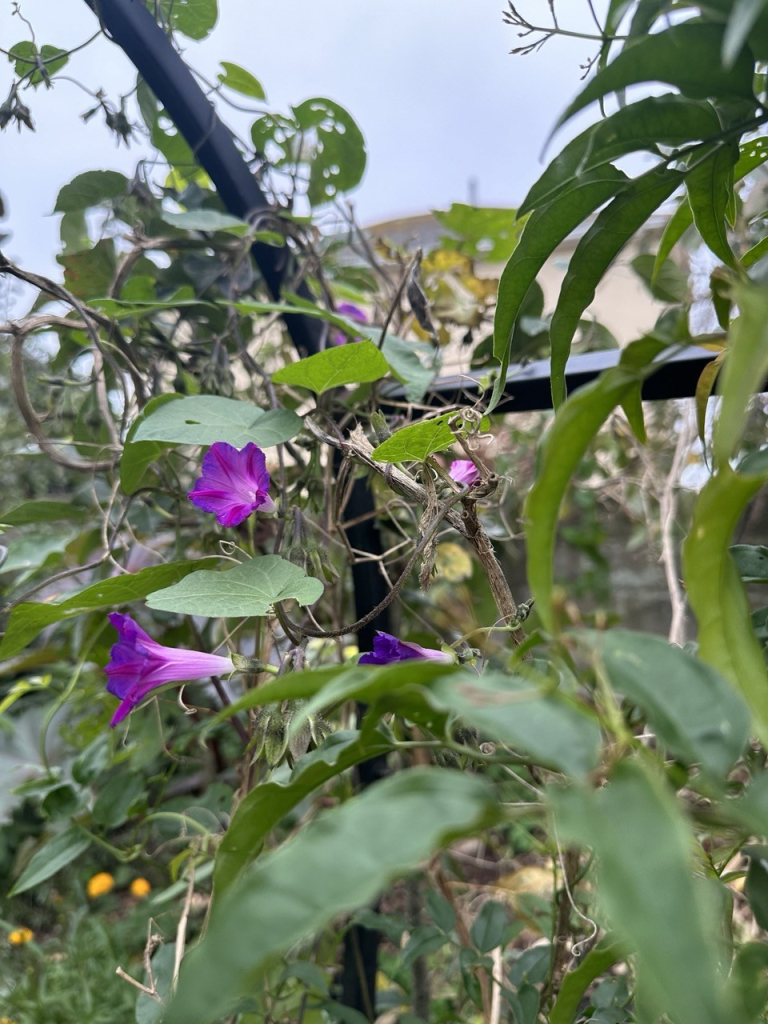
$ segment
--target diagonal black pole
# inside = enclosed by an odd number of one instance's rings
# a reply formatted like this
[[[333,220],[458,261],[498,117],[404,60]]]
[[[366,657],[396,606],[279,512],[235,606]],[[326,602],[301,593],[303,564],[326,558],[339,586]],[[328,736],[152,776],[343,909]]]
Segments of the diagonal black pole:
[[[227,211],[245,220],[250,214],[272,208],[224,124],[168,38],[140,0],[85,0],[109,37],[125,52],[189,145],[198,163],[210,177]],[[375,984],[380,933],[354,925],[347,933],[341,979],[341,1001],[365,1016],[375,1017]],[[379,556],[384,550],[374,516],[375,504],[367,479],[357,479],[348,504],[349,518],[357,523],[347,531],[353,548]],[[363,617],[385,597],[385,583],[373,560],[352,566],[356,618]],[[272,297],[279,299],[282,284],[291,270],[288,247],[276,248],[255,242],[252,254]],[[323,327],[320,320],[290,313],[282,317],[297,352],[310,355],[318,351]],[[388,616],[386,610],[357,635],[360,649],[370,649],[375,629],[387,630]],[[379,758],[358,768],[358,781],[362,788],[379,778],[385,767]],[[304,281],[295,290],[303,298],[315,303],[316,299]]]

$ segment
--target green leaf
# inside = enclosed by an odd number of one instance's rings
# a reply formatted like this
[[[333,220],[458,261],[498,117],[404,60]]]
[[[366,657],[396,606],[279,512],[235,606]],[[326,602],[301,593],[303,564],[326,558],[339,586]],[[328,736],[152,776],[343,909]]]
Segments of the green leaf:
[[[315,153],[310,165],[310,172],[307,196],[313,208],[331,201],[340,193],[347,192],[360,183],[365,170],[367,157],[364,137],[351,115],[340,105],[326,98],[315,96],[292,108],[300,136],[313,131],[315,136]]]
[[[161,219],[165,222],[174,227],[190,231],[214,232],[221,231],[229,232],[238,235],[246,235],[250,229],[250,225],[245,221],[237,217],[211,209],[197,209],[177,213],[165,211],[161,213]]]
[[[91,842],[91,838],[73,825],[54,836],[35,852],[19,878],[9,892],[9,897],[14,897],[38,885],[52,876],[76,859],[88,848]]]
[[[663,1012],[678,1024],[734,1024],[722,1004],[717,988],[717,951],[711,937],[716,929],[702,902],[689,862],[693,839],[666,784],[645,771],[637,762],[624,761],[614,770],[608,784],[598,792],[573,788],[553,794],[553,806],[560,840],[581,842],[594,850],[598,864],[597,891],[603,907],[618,935],[637,953],[639,991],[649,1019],[655,1019]]]
[[[363,761],[386,753],[392,746],[381,734],[375,731],[363,740],[358,732],[346,731],[331,734],[310,756],[300,759],[288,783],[265,782],[257,786],[239,803],[228,828],[217,850],[214,868],[214,887],[217,899],[236,880],[241,871],[256,858],[269,834],[292,809],[325,782]]]
[[[205,38],[215,26],[218,16],[218,5],[217,0],[162,0],[162,8],[166,22],[169,18],[172,27],[192,39],[199,40]]]
[[[261,100],[266,99],[266,94],[261,84],[249,71],[234,63],[222,61],[221,65],[223,72],[218,74],[218,79],[221,84],[244,95]]]
[[[737,570],[744,583],[768,583],[768,547],[755,545],[738,544],[730,547],[729,552],[735,563]]]
[[[54,209],[55,213],[71,213],[83,211],[98,205],[107,200],[125,195],[128,185],[128,180],[125,175],[116,171],[107,170],[103,171],[88,171],[78,175],[69,183],[60,189]]]
[[[484,827],[499,817],[494,793],[477,778],[430,768],[408,769],[370,787],[361,795],[326,813],[273,853],[251,865],[221,901],[214,900],[204,940],[184,959],[177,995],[167,1013],[164,1024],[204,1024],[221,1016],[239,994],[252,988],[275,955],[318,931],[340,913],[349,911],[367,902],[388,882],[415,868],[446,842]]]
[[[293,438],[302,428],[302,419],[291,411],[283,409],[263,410],[249,403],[217,396],[190,396],[165,404],[151,413],[139,425],[134,436],[135,441],[164,441],[172,444],[207,445],[222,441],[241,448],[251,441],[263,448],[277,445]]]
[[[751,1021],[758,1019],[768,1000],[768,980],[766,980],[766,971],[768,967],[768,946],[759,942],[746,943],[738,949],[731,968],[730,983],[737,1012],[741,1012],[744,1019]]]
[[[722,60],[725,67],[730,67],[734,64],[766,6],[766,0],[734,0],[732,12],[728,21],[722,47]]]
[[[116,267],[115,245],[113,238],[103,238],[92,248],[56,257],[58,263],[64,267],[64,279],[66,287],[78,297],[90,301],[106,294],[112,282]]]
[[[276,602],[293,599],[303,606],[314,603],[322,596],[324,587],[320,581],[307,576],[300,567],[276,555],[267,555],[251,559],[231,569],[220,571],[201,570],[165,589],[157,589],[148,596],[147,604],[150,608],[206,617],[247,617],[269,615]]]
[[[454,412],[424,420],[395,432],[391,437],[375,448],[372,454],[373,458],[380,462],[424,461],[430,454],[450,448],[456,441],[456,434],[449,425],[450,421],[458,420],[456,430],[462,432],[461,415]],[[481,429],[486,429],[487,419],[481,421]]]
[[[153,979],[156,990],[162,1001],[158,1001],[142,992],[138,994],[135,1011],[136,1024],[162,1024],[165,1004],[170,997],[175,964],[175,943],[171,942],[162,945],[156,950],[151,960],[152,978],[145,977],[144,982],[148,986]],[[188,886],[185,880],[182,884],[182,891]]]
[[[724,777],[741,755],[749,739],[750,718],[748,710],[740,696],[718,672],[692,655],[658,637],[622,630],[612,630],[604,634],[592,634],[592,642],[612,686],[644,711],[651,727],[662,745],[680,761],[689,765],[698,763],[718,777]]]
[[[744,887],[744,891],[757,924],[763,929],[768,928],[768,846],[744,846],[741,852],[749,858],[749,866]]]
[[[626,106],[586,130],[569,143],[549,165],[529,192],[519,210],[519,216],[552,201],[575,184],[581,175],[607,162],[639,150],[649,150],[655,153],[659,145],[673,147],[696,140],[704,140],[721,132],[721,125],[712,104],[696,102],[674,93],[657,97],[648,97]]]
[[[768,235],[757,243],[751,248],[741,257],[740,261],[743,267],[747,269],[753,265],[759,260],[763,258],[768,252]]]
[[[43,45],[39,52],[35,43],[27,39],[14,45],[9,52],[9,58],[14,64],[15,73],[21,77],[29,75],[28,80],[32,86],[36,88],[41,84],[52,77],[68,63],[69,57],[67,52],[57,47],[49,45]],[[43,63],[44,70],[39,67],[38,60]]]
[[[388,334],[384,340],[381,350],[391,370],[404,384],[404,391],[407,401],[417,403],[421,401],[439,368],[439,358],[430,344],[404,339]],[[363,327],[361,331],[377,344],[381,333],[377,328]],[[423,363],[420,354],[427,358],[427,365]]]
[[[444,675],[431,683],[428,700],[432,706],[453,711],[464,721],[492,739],[503,742],[532,756],[536,762],[580,778],[595,768],[598,764],[601,737],[598,723],[586,710],[555,692],[547,692],[537,680],[485,670],[479,677],[468,673]]]
[[[630,180],[622,172],[608,164],[580,176],[572,189],[529,217],[519,243],[505,266],[499,283],[498,298],[494,321],[493,353],[501,365],[490,405],[490,410],[497,404],[504,390],[515,324],[529,290],[533,285],[537,275],[556,247],[591,214],[619,191]]]
[[[722,397],[720,412],[714,426],[713,439],[713,452],[716,465],[723,465],[738,452],[748,417],[750,400],[753,394],[760,391],[768,374],[768,290],[751,282],[739,281],[733,285],[732,296],[740,311],[740,316],[731,325],[728,349],[720,376],[719,391]]]
[[[128,813],[131,807],[146,791],[146,787],[143,777],[138,774],[133,774],[123,771],[111,779],[100,791],[93,807],[92,814],[94,822],[106,828],[116,828],[128,821]]]
[[[470,935],[471,942],[480,953],[488,953],[501,945],[508,922],[507,911],[504,905],[494,900],[487,900],[482,906],[472,925]]]
[[[735,143],[720,145],[710,156],[702,160],[694,153],[695,167],[686,175],[686,189],[694,223],[704,242],[721,261],[732,268],[737,264],[728,240],[726,226],[726,214],[733,197],[734,167],[738,161],[739,149]]]
[[[675,170],[654,168],[645,174],[633,180],[598,216],[579,242],[571,258],[550,326],[551,354],[551,384],[554,407],[558,408],[566,398],[565,371],[572,340],[584,311],[594,299],[596,288],[608,268],[623,248],[652,214],[681,184],[684,175]]]
[[[561,408],[538,449],[536,479],[526,501],[525,508],[529,586],[539,614],[546,629],[551,632],[557,629],[552,602],[554,544],[560,508],[569,482],[589,443],[613,410],[637,384],[653,372],[653,360],[664,350],[664,343],[652,338],[644,338],[623,349],[618,365],[602,374],[596,381],[577,390]]]
[[[666,262],[673,248],[685,232],[693,223],[693,214],[686,195],[681,200],[677,208],[665,226],[657,251],[651,279],[651,284],[655,285]]]
[[[0,650],[0,660],[14,656],[26,647],[45,627],[57,622],[94,611],[110,608],[144,598],[149,594],[180,579],[204,565],[219,564],[219,558],[207,558],[194,561],[178,562],[149,567],[134,574],[124,574],[93,583],[75,594],[55,603],[23,603],[13,607]]]
[[[493,262],[501,262],[507,260],[516,246],[523,227],[519,211],[509,208],[476,207],[461,203],[453,203],[447,211],[432,211],[436,219],[460,240],[459,249],[472,259]]]
[[[747,504],[768,479],[768,474],[738,475],[725,463],[703,488],[697,498],[691,528],[682,548],[682,566],[689,602],[698,622],[699,656],[724,675],[742,694],[752,713],[754,726],[762,742],[768,742],[768,676],[761,646],[756,637],[751,621],[749,605],[737,568],[729,553],[731,537]]]
[[[580,961],[578,967],[566,974],[563,980],[555,1003],[552,1008],[549,1024],[572,1024],[576,1019],[583,996],[593,981],[623,958],[622,950],[616,943],[615,936],[607,935]]]
[[[654,276],[656,258],[650,253],[644,253],[635,257],[631,264],[633,269],[645,283],[653,297],[662,302],[666,303],[681,304],[686,300],[688,293],[688,277],[672,260],[665,260],[658,273]]]
[[[591,80],[558,121],[558,128],[580,110],[610,93],[622,90],[632,85],[647,82],[663,82],[678,88],[683,95],[694,100],[730,97],[754,100],[752,85],[754,66],[751,54],[743,48],[730,68],[723,67],[721,60],[722,31],[719,25],[699,22],[688,22],[669,27],[665,31],[648,36],[624,48],[612,62]]]
[[[274,383],[301,386],[319,394],[343,385],[365,383],[380,379],[390,371],[386,359],[372,341],[366,340],[331,347],[283,367],[271,376]]]
[[[86,509],[80,508],[68,502],[44,499],[25,502],[4,513],[0,513],[0,524],[15,527],[36,523],[69,520],[81,522],[89,518],[90,512]]]
[[[159,407],[171,401],[183,400],[183,396],[175,394],[163,394],[150,399],[132,424],[127,434],[120,462],[120,474],[121,488],[126,495],[133,494],[139,487],[149,466],[168,448],[168,444],[154,441],[135,441],[134,438],[141,423]]]

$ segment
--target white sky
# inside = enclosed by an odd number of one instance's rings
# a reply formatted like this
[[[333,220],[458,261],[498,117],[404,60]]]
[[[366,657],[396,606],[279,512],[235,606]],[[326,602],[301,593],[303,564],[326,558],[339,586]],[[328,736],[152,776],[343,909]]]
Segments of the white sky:
[[[219,0],[220,20],[212,35],[201,43],[185,42],[187,60],[213,80],[221,59],[245,66],[263,83],[272,109],[284,109],[311,96],[327,96],[346,106],[361,127],[368,145],[368,168],[363,183],[353,195],[359,219],[365,224],[468,200],[468,180],[477,179],[480,205],[515,206],[540,171],[539,154],[558,115],[580,87],[581,64],[596,51],[593,42],[554,38],[539,53],[523,57],[508,54],[518,41],[514,30],[502,22],[502,0]],[[2,249],[28,269],[54,274],[59,217],[51,215],[59,187],[87,169],[117,169],[129,174],[146,150],[140,145],[118,149],[98,116],[86,125],[78,117],[95,102],[72,82],[60,81],[53,90],[29,90],[21,96],[31,109],[38,131],[8,129],[0,135],[0,187],[9,213],[0,230],[13,232]],[[95,18],[82,0],[22,0],[21,8],[36,30],[38,43],[70,48],[85,40],[95,29]],[[103,39],[74,56],[64,71],[95,91],[102,86],[112,99],[131,88],[136,73],[117,46]],[[30,35],[8,0],[0,0],[0,44],[5,50]],[[568,28],[592,29],[585,0],[560,0],[558,12]],[[519,5],[534,22],[549,24],[548,0],[525,0]],[[12,82],[9,63],[0,55],[0,103]],[[249,124],[223,105],[218,110],[226,122],[243,130]],[[549,152],[550,158],[567,138],[565,134]]]

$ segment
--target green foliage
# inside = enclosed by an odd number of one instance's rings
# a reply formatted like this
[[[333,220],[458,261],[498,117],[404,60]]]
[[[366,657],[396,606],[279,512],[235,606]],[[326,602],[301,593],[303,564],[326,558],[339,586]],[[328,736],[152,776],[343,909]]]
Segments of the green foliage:
[[[238,65],[227,61],[221,61],[222,72],[218,73],[218,79],[221,84],[243,95],[262,100],[266,99],[266,95],[261,84],[250,72]]]
[[[220,440],[241,448],[251,442],[263,448],[282,443],[294,437],[302,427],[300,417],[286,409],[265,410],[237,401],[217,396],[189,396],[180,400],[156,405],[151,414],[142,418],[133,437],[136,442],[157,441],[180,445],[210,445]]]
[[[127,178],[122,173],[114,171],[88,171],[76,176],[73,180],[59,191],[54,209],[55,213],[76,213],[99,205],[106,200],[113,199],[124,194],[128,184]]]
[[[386,359],[372,341],[362,341],[333,347],[282,368],[272,375],[275,383],[300,386],[319,394],[337,387],[374,381],[385,375],[389,369]]]

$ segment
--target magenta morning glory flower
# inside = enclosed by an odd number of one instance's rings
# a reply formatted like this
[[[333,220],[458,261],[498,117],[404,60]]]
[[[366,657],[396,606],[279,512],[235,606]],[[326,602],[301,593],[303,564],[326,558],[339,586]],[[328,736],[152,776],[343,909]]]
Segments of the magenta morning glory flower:
[[[343,302],[337,306],[336,312],[348,318],[360,323],[367,323],[368,319],[366,314],[363,310],[351,303]],[[345,344],[348,340],[347,336],[341,331],[335,330],[330,333],[329,340],[330,344],[335,345]]]
[[[462,485],[470,486],[478,482],[480,478],[479,471],[473,462],[469,460],[456,460],[451,463],[449,475],[454,481]]]
[[[215,675],[230,674],[234,669],[230,658],[211,654],[166,647],[156,642],[128,615],[112,612],[107,618],[119,633],[119,640],[111,649],[110,660],[105,670],[108,677],[107,690],[121,701],[110,722],[113,728],[156,688],[171,682],[185,682]]]
[[[431,660],[449,663],[453,661],[451,655],[438,651],[424,648],[415,643],[401,641],[397,637],[381,631],[377,631],[373,644],[374,651],[360,656],[358,664],[386,665],[393,662],[416,659],[421,660]]]
[[[206,512],[215,513],[217,522],[224,527],[237,526],[256,511],[271,513],[277,509],[269,494],[270,477],[266,467],[264,454],[256,444],[250,443],[240,450],[225,442],[215,442],[204,457],[202,463],[202,476],[198,478],[188,496],[196,506]]]

